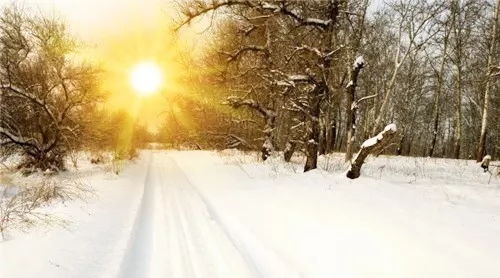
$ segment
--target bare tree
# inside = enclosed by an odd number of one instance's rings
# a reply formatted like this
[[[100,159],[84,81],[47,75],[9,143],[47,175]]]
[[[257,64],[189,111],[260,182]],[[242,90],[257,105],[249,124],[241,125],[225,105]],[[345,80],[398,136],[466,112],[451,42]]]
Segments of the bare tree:
[[[485,86],[483,107],[482,112],[481,128],[479,140],[477,148],[476,160],[479,162],[483,157],[485,153],[486,135],[488,123],[488,117],[490,101],[491,79],[490,75],[493,70],[494,62],[494,54],[496,50],[497,36],[497,27],[499,20],[500,0],[496,0],[495,11],[492,23],[491,32],[491,40],[490,47],[488,55],[488,59],[485,72],[486,72],[485,77],[486,82]]]
[[[98,98],[96,87],[96,70],[90,66],[74,62],[70,56],[78,44],[67,34],[65,25],[53,19],[42,17],[28,16],[16,8],[9,8],[4,10],[0,18],[0,90],[1,94],[0,111],[0,143],[4,151],[13,152],[19,151],[26,156],[22,166],[43,169],[59,170],[64,168],[64,158],[73,142],[78,139],[81,129],[81,118],[85,109],[97,102]]]
[[[383,119],[386,115],[389,105],[390,100],[394,91],[397,82],[397,78],[401,67],[408,57],[412,50],[420,48],[430,40],[436,33],[433,29],[432,19],[441,11],[442,7],[434,2],[430,2],[425,0],[418,0],[414,1],[399,1],[391,6],[397,12],[397,41],[396,52],[394,56],[394,63],[392,73],[390,78],[386,84],[385,94],[379,111],[372,129],[372,134],[375,134],[380,128]]]

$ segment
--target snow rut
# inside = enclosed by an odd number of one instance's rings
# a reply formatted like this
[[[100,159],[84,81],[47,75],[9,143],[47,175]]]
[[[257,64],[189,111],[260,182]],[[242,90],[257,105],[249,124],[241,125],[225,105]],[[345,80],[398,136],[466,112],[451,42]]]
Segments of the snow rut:
[[[189,182],[184,174],[174,161],[164,154],[154,152],[148,167],[148,172],[141,204],[126,253],[121,266],[120,277],[252,277],[258,276],[253,266],[247,262],[219,225],[211,216],[204,201]]]

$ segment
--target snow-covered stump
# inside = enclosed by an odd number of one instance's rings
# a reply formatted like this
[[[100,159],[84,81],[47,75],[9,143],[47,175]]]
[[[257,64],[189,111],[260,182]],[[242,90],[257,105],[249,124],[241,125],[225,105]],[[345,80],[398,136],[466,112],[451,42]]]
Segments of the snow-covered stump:
[[[359,177],[361,168],[367,156],[372,153],[377,153],[381,151],[390,144],[396,133],[397,129],[396,124],[388,124],[384,129],[384,130],[377,135],[365,141],[361,146],[361,148],[357,154],[346,175],[349,179],[354,179]]]
[[[484,172],[488,172],[489,170],[490,163],[491,161],[491,156],[489,155],[485,155],[487,156],[484,156],[481,162],[481,168],[483,168]]]

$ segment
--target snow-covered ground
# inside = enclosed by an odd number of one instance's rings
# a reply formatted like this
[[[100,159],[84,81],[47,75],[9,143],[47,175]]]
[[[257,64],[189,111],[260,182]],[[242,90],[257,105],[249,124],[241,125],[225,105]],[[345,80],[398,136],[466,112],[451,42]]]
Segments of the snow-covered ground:
[[[58,205],[50,209],[72,221],[66,228],[40,228],[25,234],[15,234],[0,244],[0,277],[291,277],[500,277],[500,181],[486,174],[472,161],[421,158],[383,157],[368,160],[359,179],[349,181],[344,174],[346,168],[339,153],[320,158],[320,170],[301,173],[302,162],[285,163],[275,156],[264,163],[258,162],[258,154],[229,151],[219,152],[197,151],[144,151],[140,158],[129,165],[117,176],[97,167],[85,167],[77,174],[95,189],[97,198]]]

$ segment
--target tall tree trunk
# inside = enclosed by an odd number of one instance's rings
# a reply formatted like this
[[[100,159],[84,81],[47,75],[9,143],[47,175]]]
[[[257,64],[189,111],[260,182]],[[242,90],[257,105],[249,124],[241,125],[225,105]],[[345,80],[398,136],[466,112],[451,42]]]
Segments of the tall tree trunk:
[[[453,158],[459,159],[460,155],[461,141],[462,129],[462,65],[462,40],[460,7],[460,3],[458,0],[454,0],[452,14],[453,22],[454,38],[456,42],[455,59],[456,66],[457,70],[456,81],[456,90],[455,95],[456,99],[455,120],[455,128],[454,139]]]
[[[462,109],[461,105],[462,95],[462,79],[461,66],[458,67],[460,67],[457,72],[456,96],[456,100],[455,123],[455,136],[454,134],[455,139],[454,144],[453,157],[458,159],[460,156],[461,141],[462,129]]]
[[[345,161],[350,161],[352,158],[353,145],[355,137],[356,121],[356,117],[357,105],[355,99],[355,92],[357,84],[358,77],[360,72],[364,65],[364,60],[361,56],[357,58],[349,72],[349,82],[346,88],[346,110],[347,114],[346,129],[346,146]]]
[[[355,137],[356,125],[356,113],[357,109],[355,92],[356,90],[359,73],[364,66],[365,62],[362,56],[360,56],[348,67],[349,77],[349,82],[346,88],[346,110],[347,114],[346,119],[346,148],[345,161],[351,161]],[[349,58],[354,60],[354,55],[358,50],[360,46],[364,31],[366,13],[368,6],[368,0],[365,0],[363,6],[363,12],[358,22],[358,31],[355,37],[349,52],[350,52]],[[350,39],[348,35],[347,42],[349,44]]]
[[[324,71],[324,75],[321,84],[316,84],[316,87],[313,89],[310,101],[310,126],[308,132],[308,136],[306,144],[306,157],[307,155],[306,163],[304,167],[304,172],[317,168],[318,146],[319,148],[320,129],[321,103],[323,99],[329,92],[328,82],[330,81],[331,70]],[[332,0],[329,6],[330,20],[334,23],[336,22],[339,15],[340,4],[347,5],[347,1]],[[327,46],[328,49],[333,49],[335,37],[335,31],[334,24],[329,24],[326,32],[329,39]],[[330,69],[332,60],[329,57],[322,60],[322,66],[324,69]]]
[[[486,138],[488,119],[490,87],[491,87],[490,80],[491,80],[490,73],[490,69],[493,65],[494,54],[497,40],[496,35],[497,25],[499,20],[500,0],[496,0],[496,6],[495,15],[493,21],[491,33],[491,43],[488,55],[488,59],[486,71],[486,80],[483,106],[481,126],[479,141],[477,148],[476,159],[479,163],[481,161],[485,153]]]
[[[440,109],[440,104],[443,84],[446,59],[448,44],[449,35],[449,31],[446,23],[445,28],[445,32],[444,43],[443,41],[444,46],[439,69],[438,76],[438,81],[435,98],[434,104],[433,119],[433,124],[432,139],[430,148],[429,152],[429,156],[432,157],[434,156],[437,139],[439,125]]]

